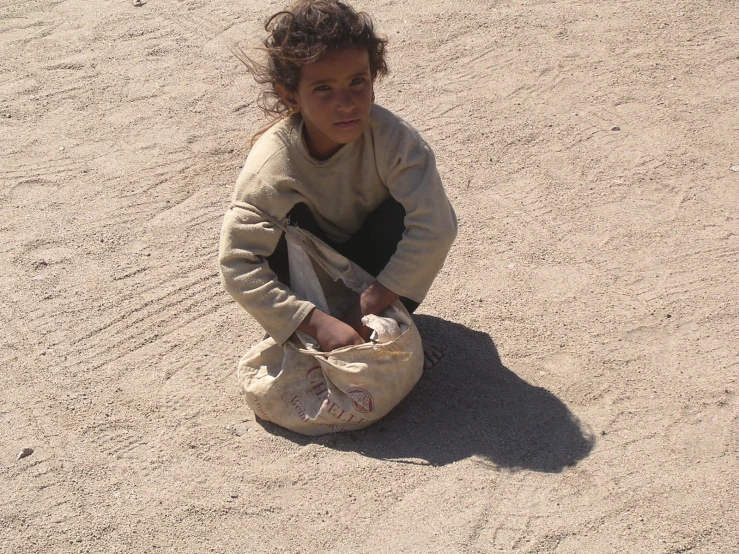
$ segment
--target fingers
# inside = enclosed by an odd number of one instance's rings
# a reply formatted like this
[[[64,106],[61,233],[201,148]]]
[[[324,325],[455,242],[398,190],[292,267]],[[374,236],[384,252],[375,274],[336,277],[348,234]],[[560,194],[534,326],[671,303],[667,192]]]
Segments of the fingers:
[[[369,341],[373,330],[363,325],[359,328],[361,329],[357,330],[359,335],[364,343]]]
[[[319,330],[317,338],[322,351],[329,352],[342,347],[365,344],[363,338],[350,326],[343,322],[330,316]]]

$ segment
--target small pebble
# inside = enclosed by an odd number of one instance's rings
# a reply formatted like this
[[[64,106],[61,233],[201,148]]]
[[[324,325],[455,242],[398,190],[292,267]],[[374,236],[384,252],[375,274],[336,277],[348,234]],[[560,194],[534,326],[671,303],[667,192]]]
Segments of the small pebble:
[[[34,453],[34,449],[30,448],[24,448],[18,453],[17,458],[18,460],[22,459],[31,455]]]
[[[238,498],[239,494],[236,492],[232,492],[230,495],[231,498],[234,499]]]
[[[242,425],[237,425],[234,431],[235,436],[242,436],[247,433],[247,429],[246,426]]]
[[[616,126],[615,126],[610,129],[613,131],[620,131],[620,127]]]
[[[738,164],[730,167],[731,171],[735,172],[739,172],[739,164]]]

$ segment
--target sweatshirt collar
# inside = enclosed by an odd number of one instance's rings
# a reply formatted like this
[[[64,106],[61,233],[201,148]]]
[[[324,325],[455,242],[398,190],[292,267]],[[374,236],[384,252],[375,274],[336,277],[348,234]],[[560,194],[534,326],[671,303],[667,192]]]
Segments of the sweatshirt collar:
[[[353,152],[356,147],[357,143],[364,140],[364,134],[357,140],[342,146],[339,150],[326,160],[317,160],[310,155],[304,137],[304,122],[301,116],[293,127],[293,143],[300,156],[308,163],[318,168],[329,167],[347,158]]]

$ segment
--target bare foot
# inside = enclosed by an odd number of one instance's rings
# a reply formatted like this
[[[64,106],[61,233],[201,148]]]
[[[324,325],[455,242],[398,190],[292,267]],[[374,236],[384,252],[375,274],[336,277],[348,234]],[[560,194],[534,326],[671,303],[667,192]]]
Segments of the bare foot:
[[[439,348],[432,344],[426,341],[422,340],[422,346],[424,354],[424,370],[428,370],[435,366],[441,359],[444,354]]]

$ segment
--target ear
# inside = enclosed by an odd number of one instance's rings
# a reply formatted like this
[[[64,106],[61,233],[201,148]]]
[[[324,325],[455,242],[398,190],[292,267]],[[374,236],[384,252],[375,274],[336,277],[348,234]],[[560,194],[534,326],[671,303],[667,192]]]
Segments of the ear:
[[[284,103],[290,108],[293,113],[300,113],[300,107],[298,102],[296,93],[290,91],[281,83],[275,83],[274,86],[276,91]]]

